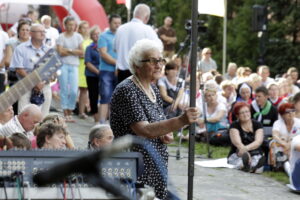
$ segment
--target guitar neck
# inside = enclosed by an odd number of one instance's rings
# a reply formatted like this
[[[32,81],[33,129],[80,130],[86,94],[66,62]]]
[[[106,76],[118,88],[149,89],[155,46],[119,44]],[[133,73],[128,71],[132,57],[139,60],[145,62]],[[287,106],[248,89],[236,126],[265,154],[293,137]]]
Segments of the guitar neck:
[[[34,71],[25,77],[21,80],[20,80],[15,84],[7,91],[1,94],[0,97],[0,113],[5,111],[7,108],[13,104],[22,96],[27,92],[29,91],[36,85],[40,82],[41,82],[41,79],[37,71],[36,70]]]

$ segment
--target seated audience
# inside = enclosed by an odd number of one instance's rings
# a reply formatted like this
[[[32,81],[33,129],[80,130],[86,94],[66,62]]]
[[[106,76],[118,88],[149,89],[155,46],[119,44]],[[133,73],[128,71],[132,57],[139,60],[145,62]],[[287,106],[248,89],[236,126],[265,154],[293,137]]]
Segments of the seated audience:
[[[224,79],[227,80],[231,80],[235,78],[236,77],[237,69],[237,64],[232,62],[231,61],[228,65],[227,72],[224,76]]]
[[[89,135],[89,139],[88,148],[91,149],[98,149],[107,145],[111,144],[114,138],[113,132],[112,131],[109,125],[99,124],[91,128]]]
[[[293,78],[290,76],[292,75],[286,74],[285,77],[287,80],[289,93],[290,95],[291,96],[299,92],[300,92],[300,88],[295,85],[294,82]]]
[[[50,114],[46,116],[39,125],[35,127],[33,134],[34,134],[34,137],[31,138],[31,142],[32,148],[37,148],[36,137],[38,135],[39,129],[44,123],[53,123],[59,125],[60,125],[64,128],[65,128],[68,134],[66,136],[66,147],[69,149],[74,149],[75,147],[74,143],[70,135],[67,130],[67,125],[64,117],[58,114]]]
[[[25,106],[21,113],[20,114],[13,117],[13,118],[0,128],[0,134],[5,136],[9,136],[14,133],[17,132],[21,133],[25,135],[30,139],[33,135],[32,131],[37,123],[41,121],[42,117],[42,114],[40,109],[37,105],[33,104],[28,104],[30,105]]]
[[[14,133],[8,137],[4,136],[0,136],[0,150],[4,150],[15,149],[24,149],[29,150],[31,147],[30,141],[24,134],[20,133]]]
[[[180,110],[178,109],[178,105],[183,93],[184,87],[183,79],[182,79],[178,77],[179,66],[174,62],[170,62],[166,64],[165,69],[165,76],[159,79],[158,81],[158,85],[161,96],[163,100],[163,104],[164,112],[167,116],[167,118],[171,118],[179,115],[180,114]]]
[[[293,137],[300,134],[300,119],[296,118],[295,117],[295,112],[294,105],[289,103],[284,103],[279,106],[279,107],[278,111],[280,115],[279,119],[274,123],[272,131],[273,140],[270,143],[270,149],[269,164],[276,170],[283,169],[284,163],[288,160],[290,153],[291,141]]]
[[[268,84],[267,87],[269,95],[269,100],[272,104],[274,106],[277,108],[279,104],[280,104],[283,99],[283,97],[281,96],[279,96],[279,87],[277,82],[272,82]]]
[[[225,104],[221,103],[218,102],[217,89],[218,88],[212,85],[214,84],[205,84],[204,91],[205,102],[206,112],[206,116],[207,124],[206,122],[207,133],[216,132],[220,129],[222,129],[227,128],[227,124],[228,124],[226,117],[227,117],[227,110],[225,106]],[[203,111],[201,111],[201,116],[199,120],[198,121],[199,127],[202,128],[205,126],[204,122],[204,118]]]
[[[293,81],[293,84],[299,88],[300,88],[300,83],[297,82],[299,77],[299,73],[296,67],[290,67],[287,72],[288,75],[290,75]]]
[[[251,85],[253,93],[258,87],[262,86],[262,79],[258,74],[254,73],[252,73],[249,77],[248,79],[249,83],[249,85]]]
[[[51,149],[65,149],[66,147],[66,138],[67,132],[65,128],[63,126],[52,123],[45,123],[39,128],[37,136],[37,144],[38,148]]]
[[[266,86],[272,82],[274,82],[274,79],[269,77],[270,75],[270,70],[268,66],[264,65],[260,66],[259,65],[257,72],[260,77],[261,77],[262,85],[266,87],[268,87]]]
[[[220,93],[222,97],[224,97],[226,101],[224,102],[228,111],[231,109],[231,106],[234,101],[235,101],[236,97],[235,88],[234,84],[231,81],[227,80],[226,80],[221,83],[221,89],[222,89],[221,93]]]
[[[279,91],[279,96],[282,96],[284,98],[291,96],[291,93],[288,81],[286,78],[280,78],[278,79]]]
[[[278,114],[277,110],[268,99],[269,95],[267,88],[263,86],[259,87],[255,90],[255,99],[251,104],[251,112],[253,119],[255,119],[260,122],[261,122],[264,127],[272,127],[274,123],[278,118]]]
[[[9,106],[6,110],[1,113],[0,114],[0,128],[9,121],[13,118],[14,114],[13,107],[11,106]]]
[[[242,83],[238,85],[236,92],[237,95],[236,100],[231,106],[231,110],[229,111],[228,116],[229,123],[231,123],[237,119],[237,118],[234,114],[233,109],[234,105],[238,102],[244,102],[250,105],[252,102],[252,87],[247,83]]]
[[[228,156],[228,163],[234,165],[238,169],[244,170],[244,171],[257,173],[262,172],[263,166],[265,159],[261,146],[263,141],[263,128],[261,124],[255,120],[251,119],[251,115],[250,108],[249,104],[242,102],[238,102],[234,105],[233,112],[237,116],[238,120],[233,122],[230,126],[229,132],[232,145],[231,144],[231,149]]]

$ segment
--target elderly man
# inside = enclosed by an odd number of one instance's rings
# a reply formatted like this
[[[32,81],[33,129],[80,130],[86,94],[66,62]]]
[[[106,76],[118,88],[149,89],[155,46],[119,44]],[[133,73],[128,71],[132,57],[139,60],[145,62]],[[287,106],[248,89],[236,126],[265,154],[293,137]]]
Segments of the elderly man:
[[[13,118],[0,128],[0,135],[7,136],[9,136],[16,132],[21,133],[25,135],[29,138],[33,136],[32,130],[34,129],[35,125],[36,124],[42,120],[42,114],[40,109],[37,105],[32,104],[26,105],[20,114],[13,117]]]
[[[16,72],[19,79],[20,80],[35,69],[35,65],[39,59],[39,58],[43,56],[48,49],[48,48],[43,42],[45,38],[45,29],[43,25],[39,24],[36,24],[31,26],[30,32],[31,38],[30,40],[21,44],[16,47],[14,51],[10,68],[15,69]],[[36,103],[30,101],[32,93],[41,93],[44,97],[44,102],[40,102],[39,105],[41,108],[43,115],[44,116],[48,115],[50,107],[51,101],[51,89],[49,84],[45,84],[44,82],[40,82],[40,83],[36,85],[32,91],[29,91],[19,99],[18,108],[18,114],[27,105],[31,103]]]
[[[162,43],[158,36],[151,26],[146,25],[150,18],[150,9],[148,5],[144,4],[138,4],[135,8],[133,14],[133,19],[129,22],[119,27],[116,33],[114,46],[117,53],[117,60],[116,64],[118,77],[118,83],[119,83],[131,75],[129,70],[129,66],[128,57],[129,51],[136,41],[143,39],[148,39],[153,40],[157,42],[162,46]]]
[[[114,138],[113,132],[112,131],[109,125],[102,124],[98,124],[91,128],[89,135],[89,148],[94,149],[98,149],[106,145],[107,145],[111,144]]]
[[[59,34],[59,33],[57,29],[53,27],[51,27],[51,22],[52,18],[48,15],[43,15],[41,18],[41,23],[44,25],[46,33],[45,42],[49,47],[55,47],[56,43],[57,38],[58,40]]]

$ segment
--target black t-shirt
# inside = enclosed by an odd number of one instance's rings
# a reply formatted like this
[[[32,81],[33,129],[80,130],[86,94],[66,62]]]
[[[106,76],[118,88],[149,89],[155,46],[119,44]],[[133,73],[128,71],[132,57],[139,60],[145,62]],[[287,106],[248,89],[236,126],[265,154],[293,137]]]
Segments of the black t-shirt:
[[[257,121],[252,119],[253,132],[247,132],[243,130],[239,122],[240,121],[235,121],[230,125],[230,129],[234,128],[238,130],[241,140],[244,145],[247,145],[251,143],[255,140],[255,133],[258,129],[262,129],[263,127],[261,123]],[[251,156],[252,155],[261,154],[262,152],[261,147],[258,147],[260,148],[250,151]],[[228,158],[231,154],[236,153],[237,149],[232,143],[231,145],[231,149],[228,156]]]
[[[276,108],[272,105],[270,110],[268,114],[264,115],[262,115],[262,118],[260,122],[261,122],[264,127],[272,127],[274,123],[278,118],[278,112]],[[254,115],[256,112],[251,104],[251,115],[253,119],[258,120],[258,115],[255,119],[254,116]]]

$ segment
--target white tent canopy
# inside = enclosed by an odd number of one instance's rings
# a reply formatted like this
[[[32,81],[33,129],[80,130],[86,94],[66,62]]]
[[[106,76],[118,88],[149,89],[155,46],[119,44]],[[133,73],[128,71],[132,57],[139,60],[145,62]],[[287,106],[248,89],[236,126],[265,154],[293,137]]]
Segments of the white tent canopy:
[[[21,14],[25,14],[29,11],[29,6],[27,5],[31,5],[36,9],[39,5],[60,6],[61,6],[65,8],[71,15],[75,17],[76,20],[79,20],[79,18],[72,8],[73,4],[73,0],[0,0],[0,23],[7,24],[13,24],[17,21],[18,21],[21,15]]]
[[[74,0],[0,0],[0,4],[5,3],[23,4],[27,4],[36,5],[34,4],[43,5],[58,5],[66,7],[72,7],[73,1]]]

